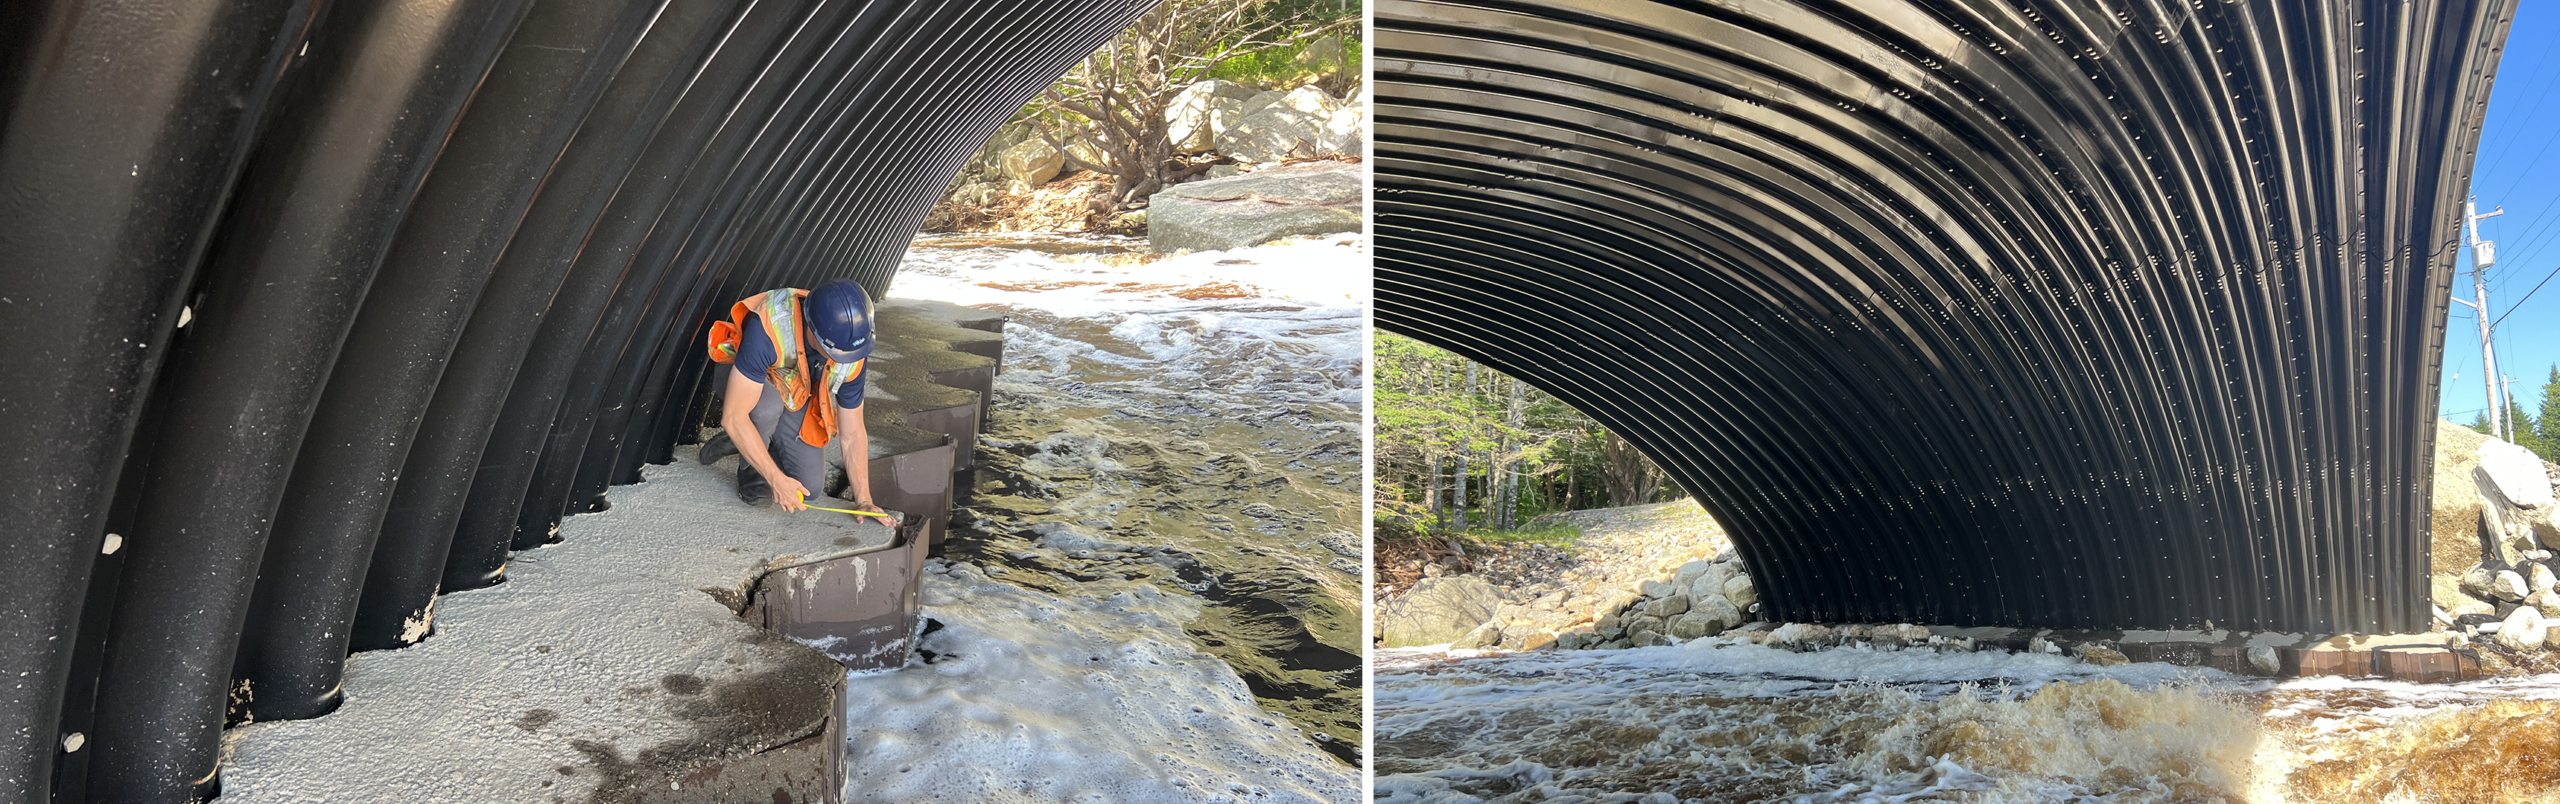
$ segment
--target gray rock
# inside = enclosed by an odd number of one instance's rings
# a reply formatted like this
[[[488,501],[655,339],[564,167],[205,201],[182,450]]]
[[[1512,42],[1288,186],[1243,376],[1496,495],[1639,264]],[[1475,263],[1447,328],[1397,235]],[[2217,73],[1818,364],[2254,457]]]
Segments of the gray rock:
[[[1212,79],[1191,84],[1178,93],[1166,108],[1165,115],[1169,137],[1176,153],[1186,155],[1202,153],[1215,149],[1217,138],[1213,117],[1219,101],[1228,100],[1239,104],[1256,94],[1251,88],[1230,82]]]
[[[1363,178],[1358,166],[1328,162],[1271,168],[1233,177],[1174,185],[1150,197],[1149,247],[1155,252],[1224,250],[1248,247],[1284,237],[1359,231],[1362,223]]]
[[[2543,649],[2549,636],[2548,627],[2537,610],[2530,607],[2520,607],[2505,617],[2493,640],[2505,648],[2518,651]]]
[[[1677,590],[1670,584],[1656,580],[1645,580],[1639,583],[1640,592],[1645,598],[1658,600],[1675,594]]]
[[[1710,561],[1704,560],[1693,560],[1683,564],[1676,570],[1671,583],[1676,586],[1690,586],[1699,577],[1705,575],[1714,564]]]
[[[1275,90],[1261,92],[1243,100],[1238,108],[1237,120],[1258,112],[1278,102],[1287,96],[1287,92]]]
[[[2546,590],[2529,594],[2521,604],[2535,609],[2547,619],[2560,619],[2560,591]],[[2457,616],[2473,612],[2448,610],[2448,615]],[[2487,609],[2486,604],[2476,604],[2483,610]]]
[[[1503,635],[1503,627],[1497,623],[1488,622],[1480,625],[1450,643],[1452,649],[1488,649],[1498,645]]]
[[[1667,619],[1687,612],[1691,606],[1691,599],[1684,595],[1674,594],[1673,595],[1650,601],[1644,605],[1643,609],[1646,614]]]
[[[1753,582],[1749,576],[1738,574],[1727,580],[1722,591],[1729,601],[1739,609],[1747,611],[1759,600],[1757,592]]]
[[[1696,599],[1692,608],[1682,616],[1696,619],[1705,629],[1705,635],[1715,635],[1739,626],[1746,620],[1742,613],[1721,596]]]
[[[1241,160],[1267,163],[1328,155],[1326,144],[1336,112],[1346,108],[1317,87],[1305,86],[1274,98],[1267,93],[1245,103],[1242,117],[1218,135],[1217,149],[1221,153]]]
[[[1629,643],[1634,647],[1653,647],[1673,644],[1673,640],[1664,634],[1657,632],[1639,632]]]
[[[1648,633],[1659,633],[1668,629],[1667,622],[1664,618],[1651,615],[1639,615],[1629,619],[1624,627],[1630,635],[1640,635]]]
[[[1638,603],[1644,598],[1636,592],[1622,589],[1610,592],[1601,596],[1599,604],[1595,608],[1596,613],[1612,613],[1624,611]]]
[[[2267,645],[2252,645],[2247,648],[2246,655],[2249,665],[2264,675],[2273,675],[2280,671],[2280,663],[2275,648]]]
[[[1031,139],[1018,144],[1003,152],[1000,169],[1005,176],[1028,187],[1035,187],[1046,183],[1056,177],[1065,164],[1065,155],[1042,141]]]
[[[1499,589],[1474,575],[1424,579],[1404,594],[1383,603],[1379,608],[1380,637],[1387,647],[1400,647],[1439,644],[1456,640],[1491,620],[1497,609],[1507,602]]]
[[[1591,635],[1581,632],[1570,632],[1557,635],[1555,646],[1558,650],[1582,650],[1585,639]]]
[[[2530,589],[2522,575],[2512,570],[2502,570],[2495,573],[2491,589],[2496,599],[2511,602],[2520,602]]]
[[[2521,446],[2500,440],[2484,440],[2478,449],[2478,473],[2484,498],[2493,492],[2503,497],[2505,502],[2517,507],[2534,509],[2547,508],[2560,503],[2554,496],[2552,484],[2539,456]]]
[[[2483,565],[2474,565],[2457,580],[2459,591],[2470,597],[2485,601],[2494,599],[2496,595],[2495,590],[2496,572]]]
[[[1694,639],[1720,632],[1714,626],[1712,619],[1701,612],[1692,612],[1673,617],[1667,623],[1670,635],[1681,640]]]

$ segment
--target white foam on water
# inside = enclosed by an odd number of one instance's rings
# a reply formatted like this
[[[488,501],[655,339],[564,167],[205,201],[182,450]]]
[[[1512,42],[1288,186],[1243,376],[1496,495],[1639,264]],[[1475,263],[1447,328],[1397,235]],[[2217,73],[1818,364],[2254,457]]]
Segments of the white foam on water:
[[[1197,600],[1136,583],[1106,596],[1057,597],[990,580],[976,566],[936,561],[926,570],[922,600],[928,614],[945,626],[924,638],[918,648],[934,655],[900,670],[851,675],[847,684],[847,802],[1348,802],[1358,797],[1358,772],[1323,752],[1288,720],[1261,710],[1233,668],[1195,648],[1181,626],[1199,613]]]
[[[1366,263],[1366,240],[1355,234],[1287,241],[1244,249],[1151,258],[1132,252],[1144,243],[1126,238],[1034,236],[923,239],[909,252],[892,295],[1004,310],[1016,319],[1006,327],[1006,370],[997,387],[1089,387],[1196,401],[1204,409],[1233,414],[1273,411],[1277,405],[1326,405],[1330,416],[1356,419],[1364,351],[1361,322],[1369,291]],[[967,248],[941,248],[936,242],[968,244]]]
[[[975,565],[934,561],[923,579],[922,613],[943,626],[920,639],[917,660],[898,670],[848,676],[846,801],[1095,802],[1351,802],[1359,797],[1361,771],[1323,751],[1294,721],[1263,709],[1234,667],[1202,650],[1184,626],[1202,615],[1201,599],[1137,581],[1075,582],[1057,595],[1003,583]],[[1054,428],[1017,442],[990,432],[981,443],[1022,456],[1018,481],[1046,502],[1038,521],[1021,522],[1042,551],[1139,550],[1122,542],[1145,534],[1097,532],[1127,506],[1150,504],[1132,471],[1109,453],[1114,441],[1146,438],[1173,423],[1291,417],[1284,426],[1318,432],[1358,426],[1365,244],[1357,235],[1150,260],[1132,254],[1126,238],[974,237],[920,240],[901,268],[892,297],[938,300],[1004,312],[1008,318],[997,404],[1038,411],[1067,410]]]
[[[2252,682],[2213,671],[2148,664],[2097,667],[2046,655],[1851,647],[1803,653],[1703,638],[1681,645],[1617,651],[1506,653],[1404,649],[1385,651],[1374,660],[1379,799],[1402,802],[1654,801],[1979,802],[2178,800],[2201,791],[2237,789],[2254,738],[2245,709],[2232,701],[2252,690]]]

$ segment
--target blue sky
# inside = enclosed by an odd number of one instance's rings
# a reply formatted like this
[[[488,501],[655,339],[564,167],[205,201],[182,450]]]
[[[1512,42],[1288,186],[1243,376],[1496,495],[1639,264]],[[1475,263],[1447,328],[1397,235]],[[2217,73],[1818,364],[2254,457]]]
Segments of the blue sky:
[[[2560,265],[2560,148],[2553,145],[2560,140],[2560,3],[2521,3],[2511,30],[2492,92],[2471,187],[2482,213],[2503,206],[2504,215],[2481,222],[2481,237],[2496,242],[2497,263],[2488,268],[2489,303],[2500,373],[2521,380],[2512,387],[2517,403],[2538,413],[2541,389],[2553,364],[2560,363],[2560,278],[2549,278]],[[2439,415],[2468,425],[2485,407],[2477,326],[2468,306],[2451,305]],[[2470,253],[2464,249],[2454,296],[2468,300],[2472,293]]]

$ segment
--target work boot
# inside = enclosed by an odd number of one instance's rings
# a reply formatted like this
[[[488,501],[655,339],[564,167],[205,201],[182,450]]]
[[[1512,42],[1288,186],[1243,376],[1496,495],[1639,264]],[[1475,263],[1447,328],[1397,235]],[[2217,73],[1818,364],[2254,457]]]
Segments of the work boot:
[[[762,505],[771,503],[773,492],[769,482],[751,468],[744,468],[738,484],[737,494],[740,500],[751,505]]]
[[[704,465],[710,465],[725,457],[738,454],[738,450],[734,442],[725,431],[713,436],[704,443],[698,453],[698,462]]]

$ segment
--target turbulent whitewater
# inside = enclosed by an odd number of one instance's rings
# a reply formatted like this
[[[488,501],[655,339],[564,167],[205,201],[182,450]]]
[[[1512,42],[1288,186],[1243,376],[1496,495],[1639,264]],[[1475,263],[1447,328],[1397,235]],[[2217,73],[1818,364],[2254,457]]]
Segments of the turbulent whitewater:
[[[946,559],[928,569],[922,600],[931,629],[906,669],[849,677],[848,800],[1041,801],[1348,801],[1358,797],[1359,694],[1358,543],[1362,313],[1367,293],[1365,240],[1353,235],[1157,259],[1133,239],[1041,236],[922,237],[911,250],[890,296],[952,302],[1007,313],[1005,351],[972,491],[960,500]]]

